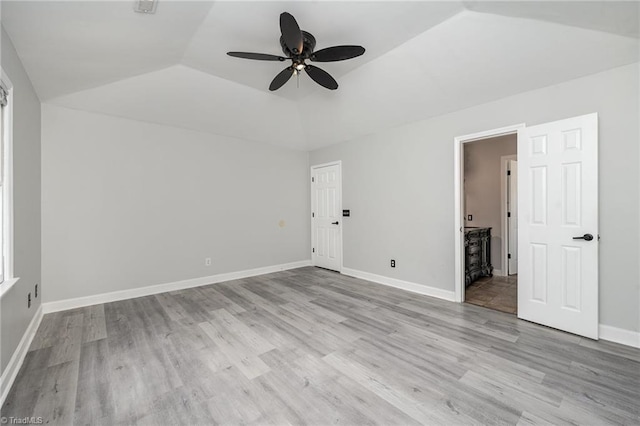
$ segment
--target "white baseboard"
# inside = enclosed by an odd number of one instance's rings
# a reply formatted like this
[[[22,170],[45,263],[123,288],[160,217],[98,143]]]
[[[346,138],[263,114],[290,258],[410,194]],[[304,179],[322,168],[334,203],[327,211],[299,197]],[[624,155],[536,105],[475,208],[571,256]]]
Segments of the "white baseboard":
[[[496,269],[495,268],[492,272],[494,276],[505,276],[505,275],[502,270]]]
[[[640,332],[623,329],[606,325],[600,324],[599,327],[599,339],[605,340],[621,344],[637,348],[640,348]]]
[[[27,354],[29,348],[43,317],[43,308],[41,304],[37,310],[18,345],[13,354],[0,379],[0,408],[4,403],[6,398],[14,382]]]
[[[380,284],[424,295],[451,301],[455,301],[455,292],[406,281],[365,272],[348,268],[342,268],[342,274],[357,278],[374,282]]]
[[[44,313],[56,312],[99,304],[112,302],[190,288],[211,284],[261,275],[312,265],[310,260],[295,262],[221,274],[144,287],[89,296],[44,303],[43,308]]]

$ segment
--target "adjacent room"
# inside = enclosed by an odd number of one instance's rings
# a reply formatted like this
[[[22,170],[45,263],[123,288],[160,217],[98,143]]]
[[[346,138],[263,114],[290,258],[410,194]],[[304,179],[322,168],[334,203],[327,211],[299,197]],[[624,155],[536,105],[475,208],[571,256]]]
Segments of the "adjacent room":
[[[508,135],[473,141],[464,144],[464,174],[463,185],[465,213],[465,302],[513,314],[517,313],[517,154],[517,134],[513,133]]]
[[[0,5],[0,419],[3,424],[100,425],[297,425],[636,424],[640,423],[640,3],[633,1],[357,1],[1,0]]]

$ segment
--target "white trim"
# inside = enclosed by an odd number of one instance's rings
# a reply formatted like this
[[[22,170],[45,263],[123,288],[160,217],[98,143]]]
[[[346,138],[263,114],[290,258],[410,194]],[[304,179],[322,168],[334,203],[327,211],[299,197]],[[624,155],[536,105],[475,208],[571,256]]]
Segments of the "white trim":
[[[599,339],[609,341],[625,345],[637,348],[640,348],[640,332],[629,330],[619,328],[602,324],[599,324]]]
[[[36,312],[25,332],[20,342],[14,352],[9,362],[4,370],[0,379],[0,407],[4,404],[6,398],[14,382],[28,352],[29,348],[43,317],[43,308],[41,304]]]
[[[190,288],[227,281],[245,278],[303,267],[312,265],[310,260],[301,261],[264,267],[241,271],[226,273],[162,284],[106,293],[64,300],[43,303],[43,309],[44,313],[56,312],[99,304],[112,302],[140,297],[178,290]]]
[[[310,168],[311,170],[317,168],[327,167],[337,165],[342,165],[342,161],[341,160],[338,160],[334,161],[318,164],[311,165]]]
[[[0,288],[0,301],[4,296],[4,295],[8,293],[11,288],[17,283],[20,278],[18,277],[14,277],[16,278],[8,279],[6,280],[1,283]]]
[[[458,302],[464,302],[464,260],[462,238],[463,240],[463,202],[462,198],[463,194],[462,184],[464,178],[463,155],[462,144],[477,140],[496,137],[514,133],[517,134],[519,129],[525,128],[525,123],[500,128],[461,136],[454,138],[454,236],[455,246],[454,250],[455,268],[455,295],[454,300]]]
[[[507,189],[507,181],[508,161],[513,160],[517,160],[517,154],[515,155],[511,155],[501,156],[501,224],[502,250],[501,254],[502,264],[502,268],[505,272],[498,274],[494,269],[494,275],[499,275],[504,276],[508,275],[509,268],[508,259],[509,244],[508,227],[508,220],[507,216],[508,210],[507,202],[508,198]]]
[[[315,169],[332,166],[339,166],[340,184],[340,205],[338,211],[342,213],[343,184],[342,161],[340,160],[334,161],[310,166],[310,178],[312,178],[314,173],[313,173]],[[344,250],[343,233],[343,219],[340,219],[339,229],[340,237],[340,263],[338,272],[343,272],[343,254]],[[315,267],[313,247],[315,247],[314,234],[314,218],[313,215],[310,222],[311,226],[311,244],[310,248],[311,265]],[[310,188],[310,210],[313,210],[313,181],[309,180]]]
[[[493,271],[493,275],[496,276],[506,276],[506,274],[502,271],[504,270],[498,269],[494,269]]]
[[[4,86],[8,93],[8,102],[5,108],[6,112],[6,125],[3,127],[4,135],[0,135],[0,143],[6,141],[4,148],[4,163],[2,169],[5,175],[5,179],[2,183],[3,189],[2,194],[3,198],[2,203],[3,212],[1,217],[3,218],[1,226],[3,226],[3,243],[2,252],[0,256],[4,253],[4,262],[2,274],[4,280],[11,282],[14,278],[14,240],[13,236],[14,232],[13,207],[13,93],[14,87],[12,82],[2,68],[0,68],[0,81]]]
[[[342,274],[353,277],[392,287],[419,294],[433,297],[450,301],[455,301],[455,293],[451,291],[420,284],[383,276],[348,268],[343,268]]]

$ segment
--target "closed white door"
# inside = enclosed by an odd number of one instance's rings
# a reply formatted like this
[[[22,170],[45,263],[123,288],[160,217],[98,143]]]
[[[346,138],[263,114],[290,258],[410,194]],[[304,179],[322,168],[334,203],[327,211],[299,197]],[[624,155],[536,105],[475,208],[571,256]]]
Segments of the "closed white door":
[[[518,273],[517,267],[518,251],[517,243],[518,239],[517,230],[518,219],[517,198],[517,160],[509,160],[508,165],[509,174],[508,179],[508,209],[509,213],[508,222],[508,268],[507,275],[514,275]]]
[[[313,265],[341,272],[342,254],[342,228],[341,177],[341,171],[340,164],[312,168],[312,181],[311,185],[312,201],[312,261]]]
[[[598,338],[598,129],[597,113],[526,128],[519,131],[518,140],[519,173],[518,177],[519,211],[518,317],[524,319],[594,339]]]

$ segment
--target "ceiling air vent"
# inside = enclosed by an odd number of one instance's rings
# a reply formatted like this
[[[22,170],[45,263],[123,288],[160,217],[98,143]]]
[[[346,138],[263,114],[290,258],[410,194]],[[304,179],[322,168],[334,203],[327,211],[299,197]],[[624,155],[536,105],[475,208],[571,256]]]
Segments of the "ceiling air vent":
[[[135,0],[134,9],[134,11],[140,13],[151,14],[155,13],[155,12],[157,5],[157,0]]]

